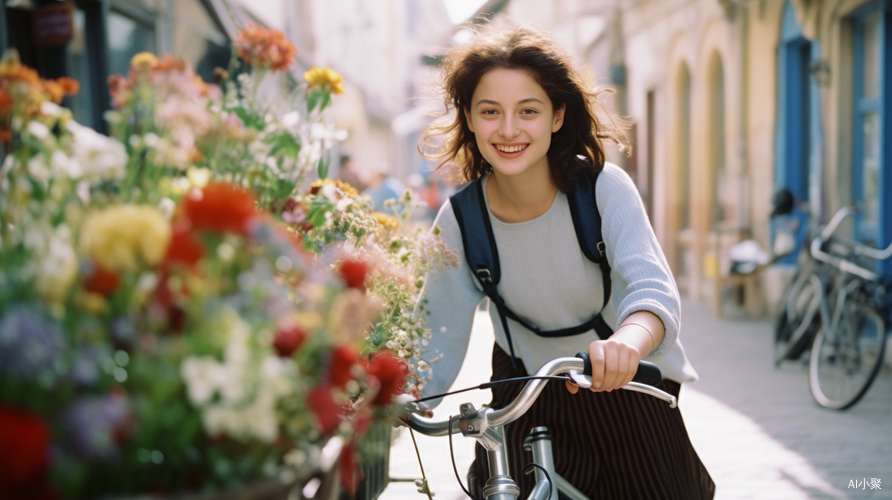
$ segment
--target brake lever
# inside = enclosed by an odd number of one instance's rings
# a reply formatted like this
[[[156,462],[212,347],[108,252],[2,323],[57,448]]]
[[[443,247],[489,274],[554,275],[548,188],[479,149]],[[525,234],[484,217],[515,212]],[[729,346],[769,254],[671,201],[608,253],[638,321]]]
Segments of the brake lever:
[[[571,381],[580,388],[587,389],[592,386],[592,380],[591,376],[582,373],[576,370],[571,370],[567,372]]]

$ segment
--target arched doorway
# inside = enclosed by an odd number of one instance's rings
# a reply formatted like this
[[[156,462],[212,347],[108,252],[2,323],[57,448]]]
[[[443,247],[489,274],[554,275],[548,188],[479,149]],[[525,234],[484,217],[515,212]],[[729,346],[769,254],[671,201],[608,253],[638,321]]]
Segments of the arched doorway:
[[[670,262],[679,287],[683,292],[690,293],[695,291],[696,258],[694,254],[696,240],[692,225],[691,174],[691,138],[692,118],[691,75],[687,65],[683,61],[677,68],[673,82],[671,130],[670,141],[673,177],[672,182],[671,224],[670,234],[674,233],[673,257]]]

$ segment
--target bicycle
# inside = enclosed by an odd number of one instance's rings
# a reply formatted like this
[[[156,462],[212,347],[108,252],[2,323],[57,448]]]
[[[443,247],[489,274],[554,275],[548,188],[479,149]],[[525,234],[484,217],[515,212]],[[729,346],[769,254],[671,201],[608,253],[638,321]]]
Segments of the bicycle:
[[[432,422],[413,413],[402,422],[414,430],[430,436],[449,436],[451,449],[451,435],[460,432],[463,436],[475,438],[487,451],[490,476],[483,489],[484,499],[489,500],[516,500],[522,492],[510,474],[507,450],[503,428],[520,417],[530,408],[549,380],[570,380],[584,390],[591,386],[591,364],[586,354],[580,353],[575,357],[557,358],[543,365],[534,375],[520,379],[510,379],[490,382],[477,387],[483,389],[495,384],[530,379],[516,398],[504,408],[496,409],[487,406],[477,409],[470,403],[461,404],[459,416],[452,416],[446,421]],[[589,500],[586,496],[555,472],[551,448],[551,440],[547,428],[540,426],[532,429],[524,444],[525,448],[532,452],[533,462],[524,469],[535,468],[535,485],[528,496],[527,500],[558,500],[558,491],[574,500]],[[649,362],[640,362],[635,378],[622,389],[645,393],[666,401],[672,409],[678,406],[676,397],[655,387],[662,379],[659,368]]]
[[[809,383],[812,395],[817,403],[829,409],[844,410],[856,404],[868,390],[879,372],[884,360],[889,321],[892,316],[892,305],[886,292],[890,284],[890,280],[848,258],[828,252],[828,245],[836,229],[846,217],[854,213],[854,208],[846,207],[838,212],[820,235],[811,244],[812,257],[839,271],[837,282],[829,292],[818,290],[818,309],[821,325],[813,339],[809,364]],[[885,249],[879,250],[857,243],[849,243],[847,256],[864,257],[882,261],[892,256],[892,243]],[[831,305],[830,296],[836,300]]]
[[[802,226],[778,233],[777,240],[786,242],[786,248],[776,252],[772,262],[797,252],[797,270],[783,293],[784,300],[774,328],[774,359],[776,368],[785,360],[798,360],[810,345],[817,330],[817,310],[816,289],[826,285],[827,270],[816,263],[809,253],[807,245],[799,245],[797,251],[794,233],[805,231],[810,235],[815,234],[815,228],[811,227],[813,219],[807,211],[796,210],[792,194],[787,191],[786,206],[778,206],[778,199],[784,193],[782,189],[775,196],[775,209],[771,216],[786,216],[793,219],[786,224],[794,223]],[[810,242],[811,236],[803,238]]]
[[[812,245],[817,244],[824,253],[847,259],[856,256],[857,243],[844,243],[833,235],[841,222],[853,209],[846,206],[837,212],[828,224],[811,240],[811,244],[805,248],[796,272],[784,293],[785,300],[775,325],[774,350],[775,366],[779,366],[781,362],[798,360],[808,351],[821,326],[820,304],[822,296],[832,294],[838,280],[846,274],[824,261],[813,256]]]

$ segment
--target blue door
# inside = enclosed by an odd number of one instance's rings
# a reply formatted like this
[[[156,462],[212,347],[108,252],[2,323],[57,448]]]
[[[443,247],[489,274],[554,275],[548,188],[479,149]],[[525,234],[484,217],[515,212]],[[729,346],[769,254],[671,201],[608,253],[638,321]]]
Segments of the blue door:
[[[799,202],[808,202],[814,217],[820,215],[821,205],[820,171],[821,139],[818,83],[810,71],[820,59],[820,47],[818,43],[806,39],[796,19],[794,7],[789,1],[785,5],[782,23],[781,39],[778,49],[778,109],[775,151],[775,190],[783,188],[790,190]],[[797,252],[781,259],[782,263],[795,264]]]

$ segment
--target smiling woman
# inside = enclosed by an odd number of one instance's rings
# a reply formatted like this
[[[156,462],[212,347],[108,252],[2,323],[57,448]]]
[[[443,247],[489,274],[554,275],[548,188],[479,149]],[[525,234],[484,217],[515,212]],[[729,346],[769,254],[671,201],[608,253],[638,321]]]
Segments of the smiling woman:
[[[422,291],[427,324],[434,333],[424,359],[437,360],[435,377],[421,393],[427,397],[445,392],[455,377],[467,350],[474,310],[487,295],[497,307],[489,307],[495,335],[492,363],[494,381],[523,376],[552,359],[587,350],[593,364],[592,391],[552,384],[525,415],[504,429],[511,471],[523,471],[524,455],[521,445],[532,427],[546,426],[553,437],[556,472],[591,498],[649,498],[688,499],[713,498],[715,486],[692,446],[679,412],[643,394],[615,390],[631,381],[642,358],[657,364],[665,377],[660,388],[677,396],[681,385],[698,378],[678,339],[680,311],[677,287],[650,225],[635,184],[622,169],[605,161],[604,142],[615,142],[624,150],[626,141],[620,121],[603,112],[597,96],[608,89],[589,88],[567,52],[542,31],[528,26],[500,28],[489,25],[478,28],[473,39],[452,49],[443,60],[443,93],[447,115],[426,130],[422,150],[428,157],[453,166],[468,187],[442,205],[434,227],[450,247],[458,249],[463,266],[428,276]],[[594,204],[601,221],[600,260],[576,243],[579,229],[580,203]],[[488,477],[487,452],[480,445],[468,476],[472,492],[479,495]],[[495,265],[490,268],[464,263],[481,237],[489,239]],[[476,200],[487,235],[476,234],[465,220],[471,199]],[[499,409],[514,398],[517,388],[494,386],[492,406]],[[426,147],[439,140],[439,149]]]

